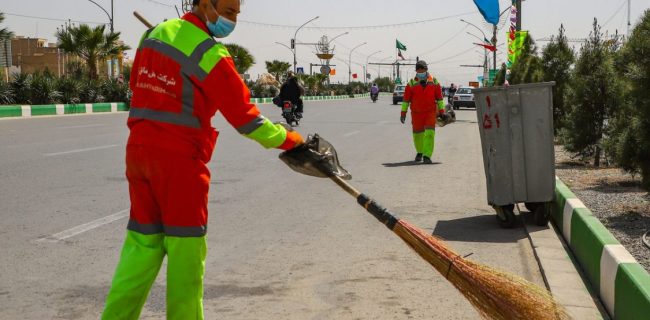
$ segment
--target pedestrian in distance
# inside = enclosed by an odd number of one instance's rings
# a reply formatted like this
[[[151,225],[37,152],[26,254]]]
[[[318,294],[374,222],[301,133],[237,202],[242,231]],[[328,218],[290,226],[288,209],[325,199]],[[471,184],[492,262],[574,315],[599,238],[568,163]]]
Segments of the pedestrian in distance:
[[[416,151],[415,161],[430,164],[432,163],[431,158],[433,154],[435,145],[435,136],[436,120],[437,116],[444,116],[445,110],[440,82],[428,73],[428,67],[426,61],[420,60],[416,64],[416,77],[408,82],[405,91],[401,111],[400,121],[404,125],[406,119],[407,113],[410,107],[412,124],[413,140]]]
[[[207,252],[208,190],[210,183],[210,173],[206,165],[211,158],[219,133],[211,125],[211,120],[217,111],[221,112],[229,124],[241,134],[260,143],[263,147],[289,150],[304,142],[300,134],[273,123],[261,115],[257,107],[249,103],[250,93],[234,66],[233,60],[225,46],[212,38],[225,38],[234,30],[240,9],[240,0],[194,0],[192,11],[177,19],[170,19],[148,30],[141,39],[136,53],[130,84],[133,95],[127,124],[130,130],[126,151],[126,176],[128,181],[131,206],[126,236],[101,319],[138,319],[149,292],[163,261],[167,256],[167,289],[166,293],[167,319],[203,319],[203,280]]]

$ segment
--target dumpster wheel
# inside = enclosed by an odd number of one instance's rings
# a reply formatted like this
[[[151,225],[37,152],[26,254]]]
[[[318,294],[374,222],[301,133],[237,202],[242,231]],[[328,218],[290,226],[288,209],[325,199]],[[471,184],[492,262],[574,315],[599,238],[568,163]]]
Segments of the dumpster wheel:
[[[525,203],[525,207],[531,212],[533,213],[533,217],[535,224],[539,226],[543,226],[547,225],[550,217],[551,206],[550,203],[544,202],[539,203]]]
[[[516,217],[514,213],[514,205],[512,204],[502,206],[493,206],[496,212],[497,221],[502,228],[513,228],[516,221]]]

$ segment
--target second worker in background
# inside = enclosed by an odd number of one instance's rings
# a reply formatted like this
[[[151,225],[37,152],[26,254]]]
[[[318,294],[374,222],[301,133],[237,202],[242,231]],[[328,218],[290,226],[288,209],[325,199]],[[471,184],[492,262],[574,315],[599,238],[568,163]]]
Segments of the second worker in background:
[[[436,119],[438,115],[443,115],[445,111],[441,86],[437,80],[428,73],[428,67],[425,61],[421,60],[416,63],[416,77],[408,82],[405,91],[401,111],[400,121],[405,124],[406,116],[410,106],[411,112],[413,135],[413,139],[416,151],[415,161],[421,161],[426,164],[432,164],[431,158],[434,151],[435,141],[435,137]]]

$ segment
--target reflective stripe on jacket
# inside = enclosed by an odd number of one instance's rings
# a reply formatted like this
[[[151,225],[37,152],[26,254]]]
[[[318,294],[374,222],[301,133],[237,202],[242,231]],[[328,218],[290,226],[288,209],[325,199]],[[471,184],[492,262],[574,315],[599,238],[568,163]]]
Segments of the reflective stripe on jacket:
[[[416,113],[425,112],[434,112],[437,110],[444,110],[443,96],[440,83],[436,79],[431,76],[430,75],[425,86],[420,83],[419,79],[413,79],[408,82],[404,94],[404,102],[401,111],[406,112],[410,104],[411,111]]]
[[[275,125],[261,115],[256,106],[249,103],[251,94],[235,68],[233,60],[224,45],[215,41],[209,35],[205,25],[195,14],[189,13],[180,18],[168,20],[145,33],[138,48],[132,70],[130,86],[133,93],[128,123],[131,132],[129,143],[155,146],[197,156],[206,162],[210,159],[215,146],[218,133],[211,125],[211,119],[217,111],[221,111],[227,121],[243,135],[255,140],[267,148],[278,148],[287,149],[293,147],[293,141],[288,141],[286,130],[280,125]]]

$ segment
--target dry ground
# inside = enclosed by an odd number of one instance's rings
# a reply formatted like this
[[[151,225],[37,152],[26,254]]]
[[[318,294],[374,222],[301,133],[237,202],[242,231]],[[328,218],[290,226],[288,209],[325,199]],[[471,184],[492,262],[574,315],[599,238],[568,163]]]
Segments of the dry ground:
[[[650,271],[650,249],[644,245],[641,239],[643,234],[650,229],[650,194],[640,187],[640,177],[634,177],[615,167],[603,166],[596,168],[592,165],[571,157],[569,153],[565,152],[561,146],[556,146],[556,174],[585,204],[593,213],[628,250],[646,270]]]

